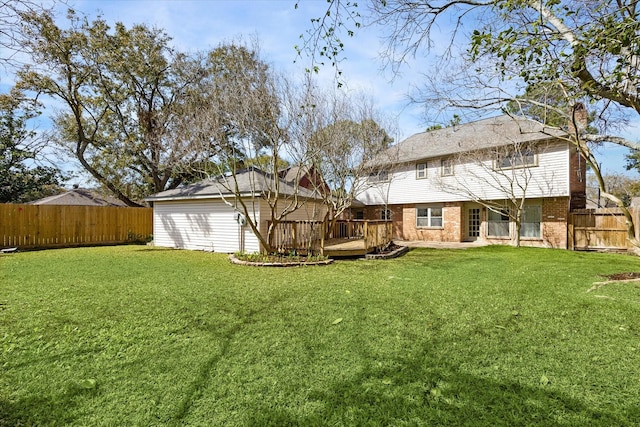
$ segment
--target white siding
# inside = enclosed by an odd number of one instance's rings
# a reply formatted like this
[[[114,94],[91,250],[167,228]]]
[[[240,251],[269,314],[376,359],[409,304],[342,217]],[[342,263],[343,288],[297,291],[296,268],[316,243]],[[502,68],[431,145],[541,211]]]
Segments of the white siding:
[[[505,198],[505,191],[500,188],[509,184],[508,179],[500,178],[492,169],[492,162],[488,158],[484,168],[475,161],[454,165],[454,176],[441,177],[441,157],[416,162],[427,163],[427,178],[417,180],[415,163],[399,167],[392,173],[390,182],[379,184],[366,190],[358,196],[359,200],[369,205],[384,204],[435,203],[439,202],[472,201],[474,197],[488,200]],[[522,169],[511,170],[515,174],[522,174],[528,170],[532,176],[524,181],[521,176],[517,179],[522,183],[527,182],[526,198],[560,197],[569,195],[569,145],[563,142],[555,142],[538,147],[538,166]]]
[[[231,253],[241,250],[248,252],[259,252],[259,242],[248,226],[242,227],[234,219],[234,209],[220,200],[201,200],[199,201],[158,201],[154,203],[154,242],[156,246],[198,250],[211,250],[216,252]],[[241,248],[242,238],[244,236],[244,248]],[[259,212],[255,215],[259,218]]]

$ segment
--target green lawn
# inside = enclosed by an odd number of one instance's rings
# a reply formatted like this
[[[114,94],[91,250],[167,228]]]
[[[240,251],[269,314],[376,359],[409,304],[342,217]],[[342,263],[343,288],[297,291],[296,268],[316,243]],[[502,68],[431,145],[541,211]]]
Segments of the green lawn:
[[[342,261],[329,266],[282,269],[242,267],[230,264],[224,255],[129,246],[41,251],[0,256],[0,426],[26,425],[137,426],[192,425],[305,426],[324,425],[363,426],[506,425],[614,426],[634,425],[640,418],[640,283],[613,283],[587,293],[602,274],[640,271],[640,259],[629,256],[527,248],[491,247],[462,250],[414,250],[400,259],[384,261]]]

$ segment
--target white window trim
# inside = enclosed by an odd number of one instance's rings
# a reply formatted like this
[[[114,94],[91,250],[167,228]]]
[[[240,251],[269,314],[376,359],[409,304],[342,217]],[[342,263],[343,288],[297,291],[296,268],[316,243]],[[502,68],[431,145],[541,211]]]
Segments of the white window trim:
[[[487,214],[486,227],[486,232],[487,238],[494,239],[511,239],[516,232],[515,222],[508,213],[508,235],[494,235],[490,234],[490,230],[489,223],[490,225],[489,215],[494,211],[488,210]],[[521,221],[520,239],[523,240],[538,241],[543,239],[543,235],[542,230],[543,226],[542,215],[542,206],[539,204],[533,204],[529,205],[525,205],[524,209],[535,207],[539,208],[540,216],[538,224],[539,224],[538,236],[523,236],[522,233],[523,229],[522,226],[524,223],[524,212],[523,210]]]
[[[388,170],[382,170],[380,171],[371,173],[368,178],[368,182],[373,183],[389,182],[391,179],[390,174]]]
[[[428,176],[428,169],[427,164],[426,162],[422,162],[420,163],[416,163],[416,179],[426,179]]]
[[[415,208],[415,218],[416,216],[415,224],[416,228],[423,229],[444,229],[444,209],[442,205],[417,205]],[[418,220],[421,218],[427,218],[429,225],[418,225]],[[418,213],[420,209],[427,209],[427,217],[419,216]],[[434,218],[441,218],[441,225],[431,225]],[[441,215],[439,216],[432,216],[432,209],[440,209]]]
[[[539,161],[538,154],[537,150],[532,148],[530,149],[525,149],[515,150],[511,151],[508,155],[502,158],[494,159],[494,170],[506,170],[521,169],[535,167],[539,167]],[[533,157],[533,161],[529,163],[525,163],[514,165],[513,164],[507,165],[502,165],[502,162],[506,159],[512,158],[518,154],[518,152],[522,152],[524,151],[531,151]],[[523,160],[527,157],[523,157],[522,161]]]
[[[449,158],[450,159],[441,159],[440,164],[441,162],[441,176],[453,176],[455,173],[453,160]],[[445,172],[445,168],[450,169],[450,171],[449,172]]]

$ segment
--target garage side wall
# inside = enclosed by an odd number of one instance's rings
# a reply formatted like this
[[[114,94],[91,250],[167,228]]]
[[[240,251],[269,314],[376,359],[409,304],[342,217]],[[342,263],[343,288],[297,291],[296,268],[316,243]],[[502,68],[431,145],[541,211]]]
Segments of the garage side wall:
[[[259,250],[258,240],[248,227],[242,226],[236,221],[235,210],[220,200],[200,200],[198,201],[155,201],[154,206],[153,224],[154,230],[154,242],[155,246],[197,250],[203,250],[226,253],[231,253],[242,250],[249,252],[255,252]],[[259,217],[259,211],[255,214]]]

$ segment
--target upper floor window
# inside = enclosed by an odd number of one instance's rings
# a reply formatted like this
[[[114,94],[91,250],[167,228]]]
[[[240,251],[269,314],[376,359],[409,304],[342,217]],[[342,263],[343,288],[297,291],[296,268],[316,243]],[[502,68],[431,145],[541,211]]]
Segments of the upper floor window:
[[[520,149],[515,149],[503,155],[499,155],[495,162],[497,169],[524,168],[523,167],[537,166],[537,157],[535,151],[530,148],[524,148]]]
[[[441,176],[449,176],[454,175],[454,169],[453,160],[451,159],[442,159],[441,162]]]
[[[387,221],[391,220],[391,210],[387,209],[381,209],[381,220],[385,220]]]
[[[422,179],[427,178],[427,164],[426,162],[424,163],[417,163],[416,166],[416,179]]]
[[[384,170],[379,171],[373,172],[369,174],[368,181],[372,183],[389,181],[389,175],[388,171]]]

